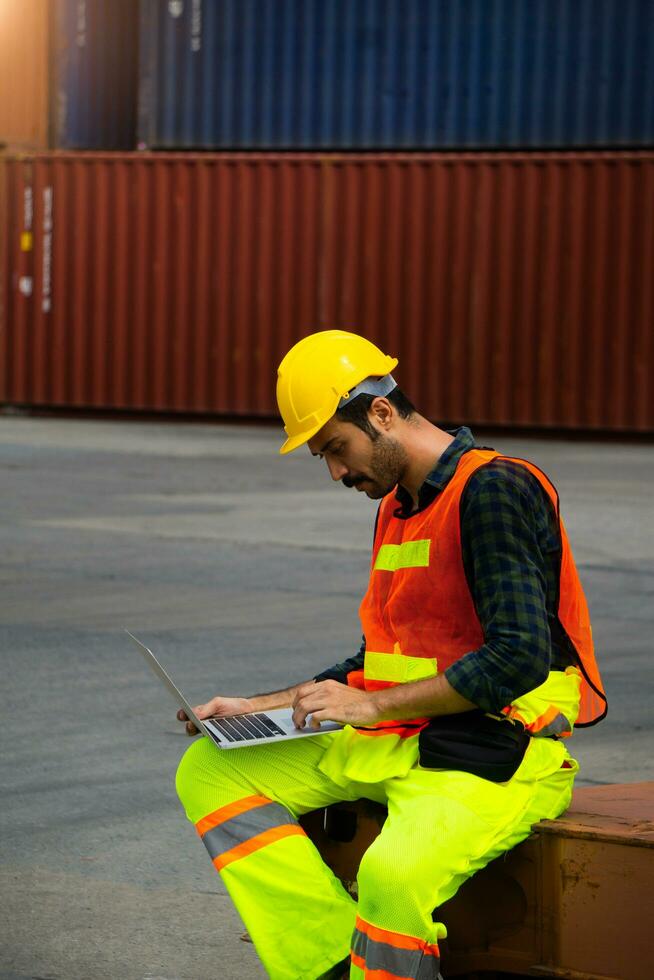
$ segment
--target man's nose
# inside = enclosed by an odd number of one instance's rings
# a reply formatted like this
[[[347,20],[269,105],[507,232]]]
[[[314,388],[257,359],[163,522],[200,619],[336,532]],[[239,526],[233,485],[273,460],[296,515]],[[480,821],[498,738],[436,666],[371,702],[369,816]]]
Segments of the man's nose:
[[[348,468],[340,461],[328,458],[327,463],[331,478],[335,481],[340,481],[348,472]]]

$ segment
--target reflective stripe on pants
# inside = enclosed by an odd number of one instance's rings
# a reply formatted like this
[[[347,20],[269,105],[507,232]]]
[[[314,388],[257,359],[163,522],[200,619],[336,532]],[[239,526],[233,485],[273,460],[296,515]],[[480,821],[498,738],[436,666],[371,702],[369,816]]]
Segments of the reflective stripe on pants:
[[[425,943],[419,939],[377,928],[357,917],[353,938],[351,955],[353,965],[363,971],[365,977],[374,977],[380,980],[397,980],[397,978],[416,978],[416,980],[438,980],[440,959],[438,945]]]
[[[250,796],[236,801],[215,811],[197,822],[196,827],[207,849],[215,867],[219,871],[231,863],[253,853],[260,848],[288,836],[305,834],[298,823],[285,808],[262,796]]]

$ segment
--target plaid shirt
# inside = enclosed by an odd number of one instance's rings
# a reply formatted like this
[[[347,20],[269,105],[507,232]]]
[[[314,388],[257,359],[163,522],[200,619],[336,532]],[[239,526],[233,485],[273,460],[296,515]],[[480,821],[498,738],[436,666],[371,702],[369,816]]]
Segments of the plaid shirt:
[[[484,635],[485,644],[463,656],[444,672],[449,682],[460,695],[487,711],[498,712],[517,697],[544,683],[550,669],[564,669],[578,659],[557,617],[561,543],[554,506],[536,478],[524,466],[504,460],[494,460],[478,469],[467,484],[460,502],[461,543],[465,574]],[[453,475],[462,455],[477,446],[469,429],[464,427],[454,431],[455,437],[419,490],[418,509],[423,510],[441,493]],[[357,655],[319,674],[316,680],[333,679],[346,683],[348,672],[363,668],[365,639]],[[413,500],[404,488],[398,487],[396,517],[407,517],[412,512]]]

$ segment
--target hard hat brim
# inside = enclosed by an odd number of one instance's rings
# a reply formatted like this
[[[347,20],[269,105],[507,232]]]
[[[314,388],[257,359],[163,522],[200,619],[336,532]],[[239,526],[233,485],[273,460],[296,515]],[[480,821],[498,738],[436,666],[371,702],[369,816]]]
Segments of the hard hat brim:
[[[316,426],[311,428],[305,432],[287,438],[284,444],[279,448],[279,455],[285,455],[291,453],[302,445],[307,443],[326,423],[333,416],[329,416],[329,418],[324,421],[319,422]]]

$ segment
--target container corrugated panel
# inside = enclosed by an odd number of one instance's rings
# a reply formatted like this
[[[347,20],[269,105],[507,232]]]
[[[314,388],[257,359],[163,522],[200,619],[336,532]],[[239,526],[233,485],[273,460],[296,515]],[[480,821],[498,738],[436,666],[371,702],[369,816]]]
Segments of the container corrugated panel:
[[[307,332],[335,327],[360,331],[400,358],[399,381],[423,412],[435,420],[605,430],[654,431],[652,320],[654,312],[654,152],[589,154],[281,155],[58,155],[6,161],[8,260],[2,386],[4,403],[274,416],[276,367],[290,346]]]
[[[48,27],[49,0],[1,0],[0,10],[0,144],[36,149],[43,149],[48,147]]]
[[[170,148],[315,149],[387,149],[636,147],[654,144],[654,3],[650,0],[252,0],[141,0],[141,47],[139,139],[143,146]]]
[[[138,3],[133,0],[52,0],[50,116],[52,146],[65,149],[103,149],[126,150],[135,148],[138,80]]]

